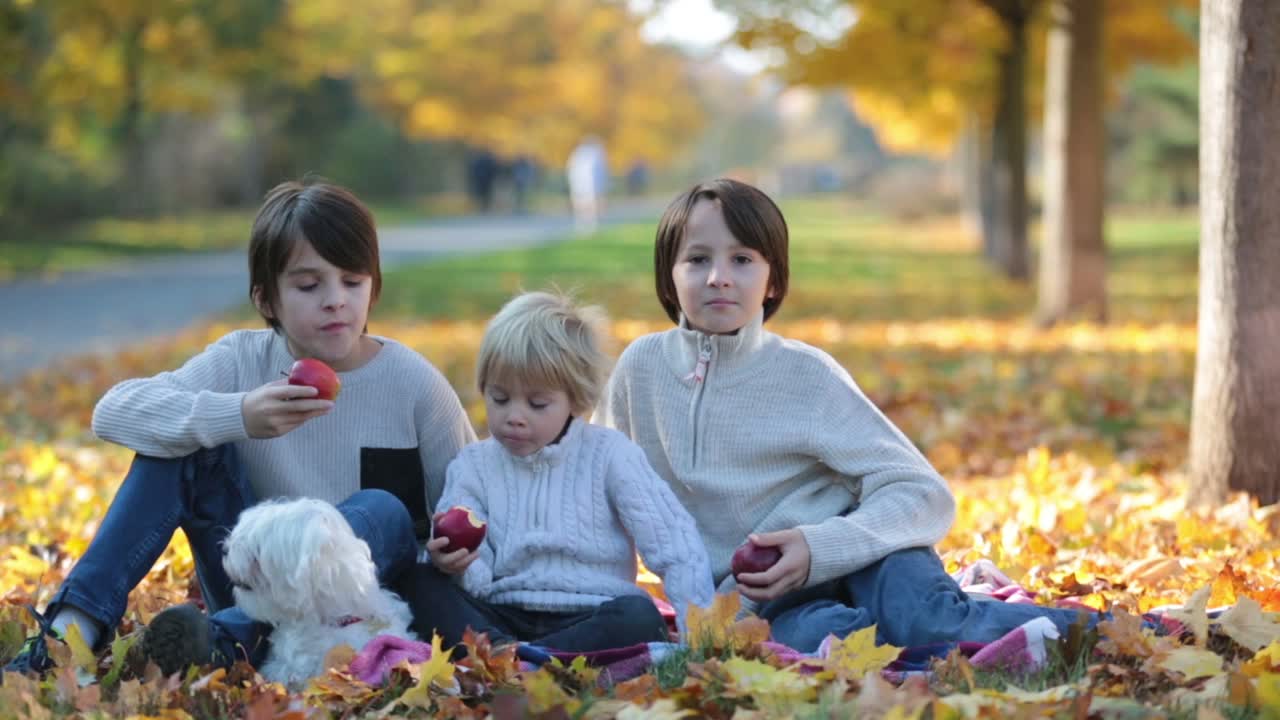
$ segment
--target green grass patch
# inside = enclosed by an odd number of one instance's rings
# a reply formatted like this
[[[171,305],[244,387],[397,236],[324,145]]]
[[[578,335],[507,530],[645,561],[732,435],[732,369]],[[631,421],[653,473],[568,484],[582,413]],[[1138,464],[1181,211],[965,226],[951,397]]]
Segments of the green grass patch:
[[[978,242],[958,219],[905,223],[892,221],[843,201],[805,200],[784,205],[791,227],[791,289],[778,318],[788,320],[828,318],[844,321],[922,320],[952,317],[1019,318],[1029,316],[1035,304],[1034,286],[1005,280],[979,257]],[[484,319],[514,293],[556,285],[578,291],[583,300],[604,304],[614,318],[663,319],[653,288],[653,223],[619,226],[545,247],[455,257],[387,272],[379,315],[437,319]],[[1194,216],[1149,217],[1123,214],[1109,220],[1110,259],[1109,281],[1114,317],[1119,320],[1194,319],[1197,224]]]

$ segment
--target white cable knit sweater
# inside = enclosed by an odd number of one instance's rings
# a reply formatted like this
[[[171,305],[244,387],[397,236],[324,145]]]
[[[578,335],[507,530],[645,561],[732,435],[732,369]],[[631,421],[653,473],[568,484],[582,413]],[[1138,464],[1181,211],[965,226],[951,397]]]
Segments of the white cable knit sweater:
[[[643,448],[652,466],[669,484],[698,523],[720,591],[732,589],[731,555],[750,533],[800,528],[812,553],[807,587],[857,571],[899,549],[932,545],[944,537],[954,519],[954,500],[944,480],[901,432],[861,392],[846,370],[820,349],[763,330],[762,313],[734,336],[708,335],[682,327],[637,338],[623,351],[594,419],[598,423],[619,429]],[[700,351],[707,357],[704,381],[693,378]]]
[[[449,467],[446,490],[437,510],[463,504],[489,523],[478,557],[460,577],[467,593],[491,603],[511,605],[531,610],[566,612],[587,610],[616,597],[644,592],[635,584],[637,548],[646,565],[663,579],[665,590],[682,625],[689,602],[706,607],[714,595],[709,561],[693,521],[661,478],[654,473],[641,450],[621,433],[574,418],[561,440],[526,457],[513,456],[493,437],[464,448]]]
[[[402,454],[416,450],[424,477],[391,479],[423,485],[426,495],[424,509],[433,507],[443,488],[447,465],[475,435],[457,396],[443,375],[418,353],[391,339],[376,337],[383,347],[361,368],[339,374],[343,386],[332,412],[275,439],[250,439],[240,409],[246,392],[282,377],[295,361],[283,337],[270,329],[234,331],[216,341],[176,370],[121,382],[108,391],[94,409],[93,430],[99,437],[147,455],[169,458],[184,456],[204,447],[233,443],[258,499],[305,496],[338,503],[361,488],[362,474],[395,473],[412,464]]]

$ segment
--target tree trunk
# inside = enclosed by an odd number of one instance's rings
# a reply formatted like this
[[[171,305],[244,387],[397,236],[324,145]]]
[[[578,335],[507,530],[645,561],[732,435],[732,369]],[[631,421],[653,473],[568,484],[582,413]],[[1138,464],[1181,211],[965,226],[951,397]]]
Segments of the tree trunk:
[[[977,113],[970,113],[961,137],[959,150],[962,184],[962,203],[973,233],[981,239],[983,258],[993,262],[995,257],[993,239],[994,209],[993,199],[994,189],[994,173],[990,143],[991,133]]]
[[[1199,336],[1193,402],[1190,456],[1192,478],[1191,501],[1199,505],[1220,502],[1229,491],[1249,491],[1264,505],[1280,501],[1280,361],[1280,201],[1280,157],[1274,149],[1280,135],[1280,3],[1273,0],[1218,0],[1201,5],[1200,109],[1201,235],[1200,254]]]
[[[992,138],[994,166],[994,220],[992,237],[996,266],[1008,277],[1018,280],[1029,279],[1027,235],[1026,147],[1027,117],[1025,99],[1025,80],[1027,57],[1027,28],[1030,13],[1019,3],[1013,3],[999,15],[1009,36],[1009,46],[998,55],[999,93]]]
[[[1051,325],[1073,315],[1103,322],[1106,316],[1106,256],[1103,232],[1104,152],[1102,27],[1103,17],[1102,0],[1053,0],[1048,45],[1044,139],[1044,213],[1040,260],[1037,319],[1041,325]]]

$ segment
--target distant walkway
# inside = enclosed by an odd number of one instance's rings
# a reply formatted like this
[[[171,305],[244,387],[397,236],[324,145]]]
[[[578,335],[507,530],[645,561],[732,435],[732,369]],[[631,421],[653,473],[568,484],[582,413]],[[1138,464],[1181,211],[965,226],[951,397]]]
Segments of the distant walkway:
[[[141,341],[167,335],[248,301],[247,261],[243,250],[228,252],[159,257],[66,274],[50,279],[25,279],[0,284],[0,382],[13,380],[30,370],[66,358],[85,354],[110,352]],[[467,216],[383,229],[379,234],[383,268],[445,255],[534,246],[570,237],[574,229],[569,216]],[[655,222],[661,209],[652,203],[633,203],[614,207],[605,218],[605,224],[624,222]]]

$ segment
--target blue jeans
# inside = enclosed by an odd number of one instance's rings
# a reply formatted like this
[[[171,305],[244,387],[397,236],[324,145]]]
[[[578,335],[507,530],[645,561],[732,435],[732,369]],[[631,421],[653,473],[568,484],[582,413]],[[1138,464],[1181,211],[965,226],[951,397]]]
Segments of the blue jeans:
[[[837,579],[789,593],[763,605],[758,614],[770,622],[774,639],[803,652],[814,652],[829,633],[841,638],[875,624],[878,642],[903,647],[960,642],[991,642],[1037,616],[1049,618],[1064,634],[1078,618],[1079,610],[971,599],[946,572],[939,558],[931,548],[913,548],[897,551],[863,569]]]
[[[233,604],[232,586],[222,566],[222,544],[242,511],[256,503],[255,495],[238,462],[234,447],[225,445],[169,460],[137,454],[95,537],[45,611],[51,618],[63,605],[73,605],[103,625],[101,644],[108,643],[126,609],[129,593],[151,569],[180,527],[190,544],[202,593],[209,611],[214,650],[226,658],[246,659],[257,667],[265,659],[271,626],[253,621]],[[368,543],[381,580],[385,585],[414,565],[417,551],[412,520],[403,503],[386,490],[360,490],[337,506],[356,534]]]

